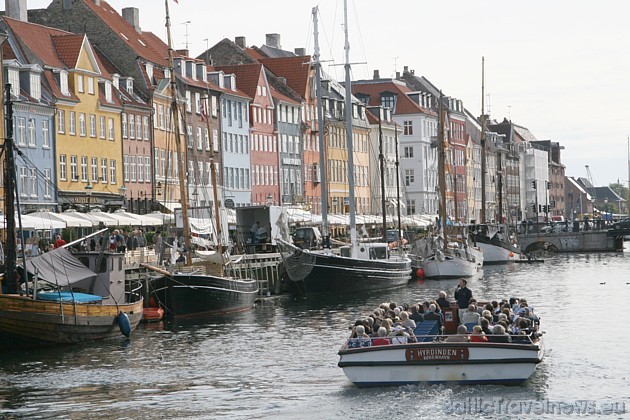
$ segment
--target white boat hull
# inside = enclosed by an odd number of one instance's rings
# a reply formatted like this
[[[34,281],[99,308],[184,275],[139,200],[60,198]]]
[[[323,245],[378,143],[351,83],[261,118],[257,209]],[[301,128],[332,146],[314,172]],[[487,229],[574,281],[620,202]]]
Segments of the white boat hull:
[[[436,255],[433,255],[423,260],[422,266],[425,278],[452,278],[471,277],[477,273],[482,263],[477,261],[473,262],[465,258],[453,255],[446,255],[440,258]]]
[[[522,254],[517,250],[513,250],[491,244],[484,243],[478,242],[477,245],[483,252],[484,264],[503,264],[519,260],[523,258]]]
[[[342,348],[339,353],[340,357],[339,365],[351,382],[361,387],[374,386],[453,382],[462,383],[519,383],[528,379],[535,371],[537,364],[541,362],[544,355],[544,347],[541,339],[537,344],[467,343],[432,342],[357,348]]]

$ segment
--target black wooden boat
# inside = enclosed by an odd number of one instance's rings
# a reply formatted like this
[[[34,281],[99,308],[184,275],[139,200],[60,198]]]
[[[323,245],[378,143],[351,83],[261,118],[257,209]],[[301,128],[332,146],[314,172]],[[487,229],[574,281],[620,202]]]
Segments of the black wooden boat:
[[[405,257],[394,256],[387,259],[387,244],[381,243],[365,243],[359,245],[359,257],[363,254],[364,258],[349,258],[349,247],[341,247],[341,255],[321,252],[311,252],[299,249],[285,242],[283,246],[294,251],[286,256],[283,252],[283,259],[285,271],[283,278],[285,284],[291,293],[301,296],[308,296],[314,294],[327,294],[361,292],[399,287],[407,284],[411,278],[411,260]]]
[[[243,311],[253,308],[259,290],[256,280],[232,278],[194,273],[175,273],[160,277],[152,282],[152,294],[165,309],[168,316],[187,316],[206,314],[218,314]]]

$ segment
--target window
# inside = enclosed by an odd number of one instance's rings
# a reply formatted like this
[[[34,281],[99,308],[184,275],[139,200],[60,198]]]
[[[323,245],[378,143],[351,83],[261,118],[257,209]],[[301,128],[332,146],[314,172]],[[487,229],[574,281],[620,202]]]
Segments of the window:
[[[66,155],[60,155],[59,158],[59,175],[60,179],[64,181],[67,180],[67,166]]]
[[[44,178],[44,197],[48,198],[52,197],[51,196],[52,187],[51,189],[52,182],[51,175],[51,169],[45,169],[43,170]]]
[[[106,158],[102,158],[101,161],[101,182],[103,183],[107,183],[108,181],[108,173],[107,160]]]
[[[34,99],[38,101],[41,100],[41,84],[40,75],[36,73],[31,73],[30,78],[30,94]]]
[[[81,181],[84,182],[88,182],[88,163],[87,156],[82,156],[81,159]]]
[[[136,119],[136,137],[138,140],[142,140],[142,118],[141,116],[137,116]]]
[[[162,130],[165,130],[164,108],[164,107],[161,103],[158,108],[158,118],[157,120],[159,124],[159,128]]]
[[[71,180],[74,181],[78,181],[77,164],[77,156],[75,155],[71,157],[70,164]]]
[[[93,95],[95,93],[94,86],[94,78],[90,77],[87,78],[88,84],[88,93]]]
[[[407,215],[414,215],[416,212],[416,201],[414,200],[407,200],[406,205],[407,211]]]
[[[79,93],[83,93],[84,91],[84,79],[83,75],[78,75],[77,78],[77,89]]]
[[[65,111],[60,109],[57,112],[57,123],[58,133],[63,134],[65,133]]]
[[[18,145],[22,146],[26,146],[26,129],[25,125],[27,120],[23,117],[19,117],[18,120],[18,131],[17,129],[18,135]]]
[[[92,184],[94,184],[98,182],[98,158],[92,156],[91,161],[91,180]]]
[[[114,119],[112,118],[108,118],[108,130],[109,140],[111,140],[113,141],[115,137],[114,124]]]
[[[85,137],[86,135],[86,114],[84,113],[79,113],[79,122],[80,136]]]
[[[203,144],[202,129],[201,127],[197,127],[197,150],[203,150]]]
[[[29,170],[30,184],[30,195],[33,197],[37,197],[38,193],[37,172],[38,171],[34,168],[30,168]]]
[[[393,95],[385,95],[381,97],[381,106],[388,108],[393,111],[395,104],[395,99]]]
[[[145,180],[146,182],[150,182],[151,180],[151,174],[150,157],[146,156],[144,160],[145,162]]]
[[[128,135],[127,116],[127,114],[123,113],[122,116],[122,137],[127,139]]]
[[[19,96],[20,90],[20,84],[19,71],[16,69],[9,69],[8,72],[8,76],[9,82],[11,85],[11,94],[15,96]]]
[[[143,157],[139,156],[137,158],[137,181],[139,182],[143,182],[144,180],[144,174],[143,176],[144,170],[144,166]]]
[[[94,114],[90,114],[90,137],[96,138],[96,117]]]
[[[191,112],[192,111],[191,96],[191,92],[187,90],[185,93],[186,106],[186,110],[187,112]]]
[[[116,184],[116,160],[112,159],[110,161],[110,183],[115,184]]]
[[[201,96],[199,92],[195,92],[194,94],[195,100],[195,112],[198,114],[202,113],[201,112]]]
[[[68,73],[65,71],[61,71],[59,74],[60,85],[61,93],[66,96],[69,96],[68,81]]]
[[[21,165],[20,170],[20,180],[19,191],[21,196],[26,196],[28,193],[28,182],[27,167]]]
[[[36,141],[35,124],[35,120],[33,119],[29,119],[28,134],[28,143],[29,147],[36,147]]]
[[[106,135],[106,127],[105,122],[106,120],[104,116],[100,116],[99,119],[99,136],[101,139],[105,139]]]
[[[190,149],[192,149],[194,144],[193,134],[191,125],[188,125],[187,128],[187,147]]]
[[[143,116],[143,139],[145,140],[149,140],[149,117],[147,116]]]
[[[404,158],[413,158],[413,147],[411,146],[405,146],[404,149]]]
[[[209,132],[207,128],[205,128],[204,133],[204,140],[206,152],[210,150],[210,145]]]
[[[135,116],[132,114],[128,116],[129,124],[129,138],[131,139],[135,139]]]
[[[404,135],[413,135],[413,126],[412,121],[405,121],[403,122],[404,130]]]
[[[132,182],[136,182],[136,158],[135,156],[131,156],[130,159],[130,171],[131,169],[130,179]]]
[[[129,181],[129,156],[125,155],[124,157],[123,155],[123,170],[124,180],[125,182]]]
[[[406,169],[405,172],[405,185],[408,186],[409,186],[414,183],[414,170],[412,169]]]
[[[49,150],[50,146],[49,125],[49,120],[43,120],[42,123],[42,147]]]
[[[76,115],[74,111],[70,111],[69,116],[69,134],[71,135],[75,135],[76,133]]]
[[[212,96],[211,99],[212,115],[213,117],[217,117],[217,98],[216,96]]]

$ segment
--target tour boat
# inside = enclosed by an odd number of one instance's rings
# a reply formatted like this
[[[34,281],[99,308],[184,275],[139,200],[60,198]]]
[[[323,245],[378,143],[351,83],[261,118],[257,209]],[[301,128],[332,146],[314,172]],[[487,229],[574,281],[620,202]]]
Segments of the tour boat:
[[[542,337],[521,343],[468,342],[464,343],[441,341],[436,341],[361,347],[352,347],[350,339],[339,351],[340,359],[338,366],[342,368],[348,379],[359,387],[403,385],[407,384],[452,382],[471,384],[514,384],[526,381],[534,372],[537,365],[543,360],[544,348]]]

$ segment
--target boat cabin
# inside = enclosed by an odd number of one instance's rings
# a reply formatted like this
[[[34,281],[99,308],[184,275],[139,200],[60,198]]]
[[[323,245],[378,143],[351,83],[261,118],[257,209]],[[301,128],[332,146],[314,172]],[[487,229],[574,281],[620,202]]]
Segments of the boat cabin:
[[[387,243],[360,243],[357,248],[358,253],[356,258],[362,259],[379,260],[388,259],[389,255],[389,248]],[[350,258],[352,253],[352,246],[343,246],[339,248],[341,256]]]

